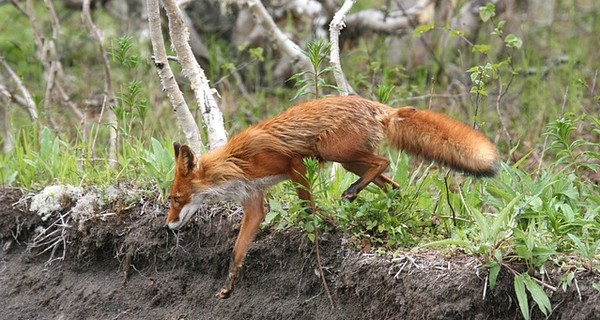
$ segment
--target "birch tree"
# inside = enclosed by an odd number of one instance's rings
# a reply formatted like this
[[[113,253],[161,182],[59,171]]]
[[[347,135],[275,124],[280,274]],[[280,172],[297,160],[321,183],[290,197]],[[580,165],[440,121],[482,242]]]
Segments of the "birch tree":
[[[334,76],[341,95],[355,94],[354,90],[347,80],[342,70],[339,53],[340,53],[339,44],[339,36],[342,28],[345,27],[344,20],[345,16],[350,10],[355,2],[355,0],[346,0],[340,9],[335,14],[330,24],[330,40],[331,46],[330,59],[330,63],[334,68]]]
[[[193,116],[189,109],[182,92],[181,92],[169,64],[164,44],[160,19],[160,10],[158,0],[147,0],[148,16],[150,35],[154,55],[153,57],[155,66],[163,87],[166,92],[179,125],[185,137],[187,142],[193,150],[200,150],[202,143],[199,129]]]
[[[218,107],[213,95],[217,92],[211,88],[203,70],[196,60],[189,44],[189,32],[186,26],[184,17],[176,0],[164,0],[164,7],[167,15],[170,39],[178,57],[178,62],[182,65],[183,75],[190,81],[196,102],[200,110],[208,135],[208,145],[210,149],[215,149],[225,144],[227,140],[221,111]],[[188,141],[194,150],[199,150],[199,136],[193,128],[192,122],[196,123],[188,109],[184,104],[184,100],[176,82],[170,82],[173,77],[169,67],[160,76],[161,69],[168,65],[165,58],[166,53],[163,57],[164,46],[158,33],[160,32],[159,16],[156,11],[158,7],[157,0],[148,0],[148,9],[152,8],[153,12],[149,14],[150,29],[152,34],[151,38],[155,55],[155,64],[159,70],[159,75],[164,86],[167,91],[183,130],[189,136]]]

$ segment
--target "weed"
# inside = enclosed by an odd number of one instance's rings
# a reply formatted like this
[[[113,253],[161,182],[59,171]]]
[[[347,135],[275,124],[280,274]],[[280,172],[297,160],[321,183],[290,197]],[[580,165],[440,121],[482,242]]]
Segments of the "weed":
[[[331,44],[324,42],[321,38],[307,43],[307,49],[304,53],[308,58],[311,63],[313,70],[300,72],[293,75],[289,80],[295,81],[294,86],[299,87],[296,94],[291,100],[294,100],[301,96],[312,92],[315,98],[321,97],[323,89],[329,88],[337,91],[337,87],[326,82],[326,75],[331,74],[334,70],[334,66],[323,66],[331,51]]]

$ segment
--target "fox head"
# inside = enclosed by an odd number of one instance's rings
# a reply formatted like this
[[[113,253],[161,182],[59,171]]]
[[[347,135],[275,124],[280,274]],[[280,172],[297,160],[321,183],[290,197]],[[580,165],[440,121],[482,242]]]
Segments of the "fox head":
[[[258,190],[262,190],[265,187],[281,181],[283,176],[279,174],[272,177],[268,176],[262,179],[251,180],[243,169],[248,167],[247,162],[234,155],[228,146],[209,152],[198,158],[189,146],[174,143],[175,163],[175,173],[170,196],[170,208],[165,224],[172,229],[177,229],[184,225],[197,212],[205,198],[222,199],[230,199],[242,202]]]
[[[191,148],[185,145],[181,146],[181,144],[174,142],[175,164],[175,173],[173,182],[171,187],[170,202],[170,209],[166,221],[166,225],[171,229],[177,229],[184,225],[194,214],[199,208],[202,200],[195,196],[193,181],[197,176],[195,171],[198,161],[194,153]]]

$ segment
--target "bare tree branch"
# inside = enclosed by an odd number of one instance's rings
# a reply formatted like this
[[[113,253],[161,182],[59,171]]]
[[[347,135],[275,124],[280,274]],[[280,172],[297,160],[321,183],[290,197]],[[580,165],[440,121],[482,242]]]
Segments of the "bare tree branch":
[[[10,0],[10,1],[17,10],[26,16],[28,15],[26,10],[22,8],[18,0]]]
[[[238,0],[238,3],[242,4],[246,4],[252,13],[256,22],[261,25],[266,30],[268,35],[281,51],[291,59],[291,64],[299,70],[310,70],[311,64],[307,57],[302,52],[299,46],[280,30],[260,0]]]
[[[9,102],[14,102],[19,105],[25,108],[27,104],[26,100],[23,97],[12,92],[4,85],[0,82],[0,96],[4,97]]]
[[[160,10],[158,0],[146,0],[147,3],[149,27],[154,56],[154,62],[163,87],[166,92],[172,106],[172,110],[175,114],[187,141],[187,142],[193,150],[200,150],[202,143],[200,132],[195,120],[189,109],[182,93],[179,88],[169,64],[165,49],[160,20]]]
[[[100,51],[103,64],[104,76],[104,93],[106,97],[105,102],[109,106],[106,110],[107,120],[109,127],[109,150],[108,155],[111,165],[115,165],[118,158],[117,141],[117,121],[116,116],[110,106],[114,105],[115,99],[112,87],[112,76],[109,62],[106,51],[103,44],[103,39],[100,31],[96,26],[93,21],[90,14],[90,0],[84,0],[83,3],[82,17],[84,21],[97,43]]]
[[[419,0],[415,5],[408,9],[390,12],[386,12],[374,9],[367,9],[347,16],[346,21],[347,26],[360,30],[369,30],[393,34],[400,34],[406,32],[411,26],[411,21],[418,21],[419,24],[424,24],[430,21],[433,21],[435,9],[435,0]]]
[[[164,5],[169,22],[169,27],[170,37],[181,63],[184,76],[190,80],[193,91],[207,130],[210,149],[215,149],[225,144],[227,140],[221,110],[219,109],[213,96],[214,90],[210,88],[209,82],[200,66],[194,56],[189,44],[189,34],[176,0],[165,0]]]
[[[341,90],[340,94],[343,95],[354,94],[355,92],[351,85],[348,82],[342,70],[339,53],[340,53],[339,44],[339,37],[341,29],[345,26],[343,21],[345,16],[353,6],[355,0],[346,0],[340,9],[337,11],[332,20],[329,27],[331,48],[330,57],[330,63],[334,68],[334,77],[338,86]]]
[[[22,8],[17,1],[11,0],[11,3],[22,13],[27,16],[32,28],[33,38],[36,45],[36,58],[41,62],[44,67],[45,76],[47,80],[46,86],[46,91],[44,99],[44,111],[48,111],[48,108],[52,100],[52,89],[56,88],[60,97],[69,106],[72,111],[79,119],[83,119],[84,115],[78,107],[71,101],[62,85],[62,66],[58,57],[55,46],[60,30],[58,18],[54,9],[52,1],[45,0],[46,7],[50,15],[52,30],[52,35],[46,39],[42,35],[40,28],[39,28],[32,1],[28,0],[26,4],[26,9]],[[50,124],[54,124],[53,119],[48,115],[45,117]],[[59,76],[58,80],[55,75]],[[53,127],[57,129],[55,124]]]
[[[9,153],[13,148],[13,139],[9,128],[8,115],[8,111],[9,103],[11,96],[4,86],[0,84],[0,135],[3,139],[3,144],[2,149],[4,154]]]
[[[33,0],[27,0],[26,5],[26,14],[31,24],[34,40],[37,50],[38,60],[45,61],[44,56],[45,54],[43,50],[44,47],[42,38],[37,21],[37,19],[33,5]],[[14,5],[18,8],[17,4]]]
[[[28,112],[31,120],[34,122],[37,122],[38,116],[35,103],[29,91],[24,85],[21,80],[18,76],[6,62],[4,58],[0,56],[0,63],[5,69],[11,78],[16,84],[24,99],[25,104],[24,106]]]
[[[47,9],[50,14],[52,33],[50,39],[46,39],[43,44],[42,53],[44,59],[43,64],[45,66],[46,80],[47,78],[46,85],[45,97],[43,100],[43,111],[47,114],[46,118],[54,129],[58,131],[58,125],[54,120],[54,118],[49,116],[49,111],[51,103],[53,102],[52,93],[55,86],[55,80],[57,73],[61,70],[60,61],[57,54],[55,44],[58,38],[60,28],[59,25],[59,21],[53,6],[52,1],[48,0],[44,0]],[[80,117],[80,119],[84,116],[80,111],[79,113]]]

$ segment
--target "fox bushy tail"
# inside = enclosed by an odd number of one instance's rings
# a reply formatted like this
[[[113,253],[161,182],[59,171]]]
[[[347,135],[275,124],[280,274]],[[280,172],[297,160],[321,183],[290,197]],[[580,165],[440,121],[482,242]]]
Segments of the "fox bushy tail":
[[[492,176],[498,171],[497,153],[495,145],[480,132],[458,121],[439,113],[423,110],[417,110],[411,107],[398,108],[390,113],[387,126],[387,139],[394,146],[410,154],[417,155],[444,165],[456,170],[477,176]]]

